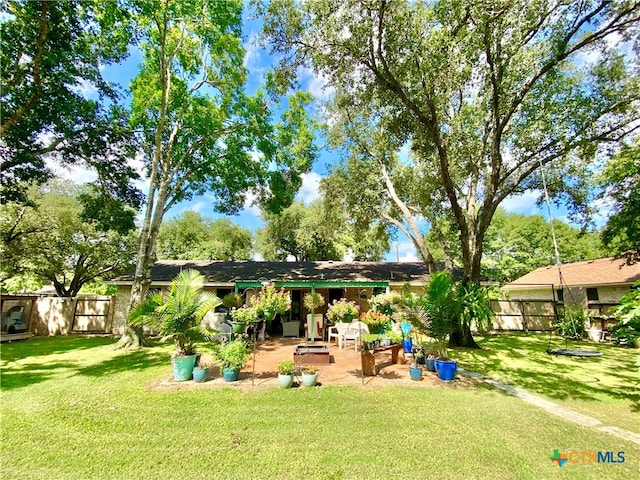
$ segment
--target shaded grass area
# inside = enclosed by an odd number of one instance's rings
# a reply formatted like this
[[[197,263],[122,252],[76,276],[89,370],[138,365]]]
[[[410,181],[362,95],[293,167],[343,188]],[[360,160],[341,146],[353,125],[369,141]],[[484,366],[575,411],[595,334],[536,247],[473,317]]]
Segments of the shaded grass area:
[[[628,429],[640,434],[640,351],[636,349],[588,342],[569,342],[568,348],[598,350],[604,354],[600,357],[574,357],[550,355],[545,352],[550,344],[552,348],[565,348],[565,342],[556,336],[549,338],[548,334],[531,333],[527,334],[505,334],[477,338],[482,350],[455,349],[452,353],[465,369],[481,373],[487,376],[541,395],[553,401],[601,420],[606,424]]]
[[[490,388],[467,388],[459,386],[366,388],[325,386],[312,389],[269,389],[243,390],[232,388],[185,389],[158,391],[146,386],[166,375],[171,347],[165,346],[130,352],[114,352],[99,338],[76,339],[67,337],[35,340],[2,346],[2,418],[1,447],[3,478],[48,479],[262,478],[383,479],[417,475],[435,478],[525,478],[631,478],[640,468],[640,448],[591,429],[570,424]],[[626,460],[623,464],[574,464],[560,468],[549,459],[554,449],[624,451]]]

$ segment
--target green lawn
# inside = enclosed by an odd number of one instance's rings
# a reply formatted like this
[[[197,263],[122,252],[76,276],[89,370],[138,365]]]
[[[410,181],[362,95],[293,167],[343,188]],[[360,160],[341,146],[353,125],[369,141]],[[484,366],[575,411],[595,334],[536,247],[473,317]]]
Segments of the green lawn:
[[[603,357],[573,357],[550,355],[546,353],[547,348],[565,348],[565,341],[553,336],[549,345],[549,334],[510,334],[477,338],[483,350],[456,350],[451,353],[465,368],[543,396],[557,403],[600,420],[607,425],[618,426],[640,434],[640,350],[605,344],[594,344],[590,342],[569,342],[568,347],[590,350],[598,350],[603,353]]]
[[[2,425],[1,438],[2,478],[39,479],[90,479],[323,478],[387,479],[400,477],[522,479],[559,478],[632,478],[640,469],[640,447],[595,430],[571,424],[510,396],[485,386],[393,387],[376,390],[358,387],[334,387],[242,390],[233,388],[176,389],[153,390],[149,385],[167,375],[170,347],[163,346],[132,352],[112,352],[108,347],[114,340],[101,338],[57,337],[2,345]],[[549,459],[554,451],[624,451],[624,463],[568,464],[560,468]]]

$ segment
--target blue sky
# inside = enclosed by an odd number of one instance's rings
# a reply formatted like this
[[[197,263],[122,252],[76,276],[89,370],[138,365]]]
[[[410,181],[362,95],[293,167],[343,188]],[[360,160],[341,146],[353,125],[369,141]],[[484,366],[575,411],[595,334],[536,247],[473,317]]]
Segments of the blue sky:
[[[272,62],[272,58],[256,44],[261,24],[256,20],[250,20],[245,17],[244,30],[246,55],[244,63],[249,73],[249,80],[247,88],[250,92],[256,89]],[[312,171],[304,175],[302,188],[295,199],[308,203],[319,197],[318,188],[320,180],[327,172],[328,167],[338,160],[337,153],[322,149]],[[126,88],[137,72],[141,57],[135,49],[122,64],[105,67],[103,73],[106,80],[117,83]],[[176,217],[188,209],[212,218],[221,218],[225,216],[214,213],[211,205],[213,199],[205,194],[187,202],[183,202],[173,207],[164,218]],[[514,198],[507,199],[502,206],[509,212],[531,215],[538,213],[546,216],[546,208],[537,208],[536,203],[539,193],[531,192]],[[386,256],[386,261],[414,261],[418,259],[412,243],[399,231],[397,240]],[[251,205],[251,198],[247,197],[243,210],[237,216],[228,217],[235,223],[254,231],[263,225],[258,208]],[[324,80],[316,76],[310,71],[301,71],[299,78],[302,89],[310,92],[319,100],[326,99],[329,93],[323,90]],[[66,173],[79,182],[90,181],[95,177],[88,172],[77,169]],[[566,210],[553,208],[553,216],[566,220]],[[94,94],[89,87],[84,93],[88,95]],[[146,193],[146,185],[140,184],[142,191]],[[323,139],[318,140],[319,145],[324,144]]]

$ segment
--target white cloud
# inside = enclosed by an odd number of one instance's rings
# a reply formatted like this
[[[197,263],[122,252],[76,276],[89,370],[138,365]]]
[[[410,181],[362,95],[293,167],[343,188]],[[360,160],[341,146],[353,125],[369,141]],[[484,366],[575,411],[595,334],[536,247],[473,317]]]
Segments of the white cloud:
[[[92,83],[85,79],[80,79],[79,84],[71,86],[71,90],[86,98],[97,98],[98,90],[96,86]]]
[[[320,198],[319,187],[321,175],[315,172],[310,172],[302,175],[303,182],[300,190],[296,196],[296,200],[300,201],[307,205],[316,200]]]
[[[259,44],[259,34],[255,32],[252,32],[247,40],[244,44],[245,53],[243,61],[243,66],[252,74],[254,73],[259,74],[265,73],[266,69],[263,64],[262,57],[262,50]]]
[[[393,242],[390,250],[385,257],[385,261],[392,262],[414,262],[419,261],[415,247],[411,241],[407,240],[403,233],[399,233],[399,237],[405,241],[401,241]]]
[[[299,69],[298,74],[299,78],[304,90],[308,91],[310,93],[318,100],[328,100],[333,94],[334,89],[330,86],[327,78],[321,74],[317,75],[310,69],[305,67]]]
[[[535,201],[539,198],[541,192],[537,191],[528,191],[522,194],[509,196],[502,202],[501,206],[508,212],[529,215],[540,213]]]
[[[210,204],[204,201],[201,201],[190,204],[186,210],[187,210],[202,214],[202,212],[206,207],[210,205]]]
[[[415,252],[415,251],[411,252],[406,252],[399,258],[399,262],[403,263],[410,262],[417,262],[418,258]]]
[[[81,184],[94,182],[97,178],[97,175],[95,171],[79,165],[69,166],[62,166],[56,163],[48,163],[49,167],[55,175],[62,178],[71,180],[77,184]]]
[[[261,213],[260,208],[256,205],[254,203],[256,199],[256,194],[252,192],[247,192],[245,199],[244,207],[243,208],[242,213],[252,216],[259,219]]]

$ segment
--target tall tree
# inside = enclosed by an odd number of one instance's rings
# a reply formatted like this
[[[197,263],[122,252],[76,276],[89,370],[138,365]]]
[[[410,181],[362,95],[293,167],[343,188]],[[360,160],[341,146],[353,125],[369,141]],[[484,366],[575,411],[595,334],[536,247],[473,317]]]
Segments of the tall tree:
[[[102,78],[101,68],[110,63],[122,60],[126,55],[132,31],[126,15],[118,2],[112,2],[106,10],[103,2],[98,0],[32,1],[2,1],[0,25],[0,59],[2,71],[0,87],[0,103],[2,114],[0,121],[0,198],[3,202],[24,200],[31,181],[44,182],[52,176],[46,160],[54,160],[63,165],[80,164],[91,168],[99,174],[101,191],[111,193],[137,206],[140,200],[139,193],[129,185],[129,180],[137,176],[135,171],[127,166],[126,159],[133,157],[133,144],[125,110],[117,106],[118,94],[115,88]],[[86,92],[97,93],[98,100],[87,98]]]
[[[133,96],[131,124],[140,134],[149,186],[139,242],[130,305],[140,302],[149,284],[151,269],[155,261],[157,238],[164,214],[177,202],[208,192],[215,196],[214,208],[225,213],[235,213],[243,203],[246,191],[253,190],[262,206],[276,211],[291,202],[301,183],[301,173],[309,169],[314,159],[313,132],[307,121],[305,108],[311,96],[301,93],[289,95],[287,108],[277,124],[272,118],[270,100],[276,98],[274,90],[269,97],[261,90],[249,98],[243,91],[246,75],[243,65],[244,52],[241,35],[241,16],[243,5],[241,0],[208,1],[204,0],[185,2],[167,0],[157,1],[131,0],[132,11],[141,40],[142,66],[131,86]],[[128,329],[120,342],[121,346],[142,342],[138,331]]]
[[[50,182],[38,189],[32,189],[29,198],[30,206],[10,203],[0,206],[0,221],[2,232],[3,277],[16,273],[30,273],[52,284],[60,297],[72,297],[77,295],[82,286],[96,279],[119,274],[131,266],[135,249],[135,233],[121,234],[114,230],[103,230],[99,222],[83,220],[79,195],[89,187],[66,183]]]
[[[235,224],[230,219],[218,219],[214,221],[193,211],[186,211],[179,217],[164,221],[160,229],[158,240],[158,259],[206,260],[220,260],[227,261],[248,260],[252,258],[252,232]]]
[[[640,17],[640,1],[612,1],[558,2],[549,0],[504,2],[448,0],[407,2],[387,0],[332,2],[324,0],[274,0],[258,6],[265,19],[265,32],[288,68],[282,72],[293,78],[299,65],[309,65],[348,97],[355,110],[351,118],[361,119],[392,139],[399,146],[409,142],[417,160],[436,177],[459,233],[466,281],[479,282],[484,238],[496,210],[505,197],[541,187],[541,167],[547,170],[552,191],[568,192],[599,152],[600,144],[618,141],[638,127],[639,79],[632,66],[638,55],[623,41],[636,33]],[[467,325],[453,340],[471,345],[475,343]]]
[[[640,262],[640,137],[636,137],[634,144],[624,146],[618,154],[609,161],[600,179],[600,186],[605,190],[604,195],[609,196],[613,201],[613,211],[603,231],[603,241],[616,255],[625,256],[629,263]]]

